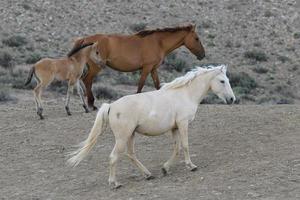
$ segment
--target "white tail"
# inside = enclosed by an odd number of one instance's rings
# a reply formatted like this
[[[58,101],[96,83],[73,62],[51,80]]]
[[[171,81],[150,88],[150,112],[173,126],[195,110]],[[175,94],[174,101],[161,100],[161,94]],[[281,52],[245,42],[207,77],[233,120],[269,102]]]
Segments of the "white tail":
[[[99,110],[97,114],[97,116],[91,131],[87,139],[80,144],[80,148],[74,152],[69,155],[73,155],[67,162],[72,166],[77,166],[82,160],[90,151],[95,144],[97,140],[97,138],[102,132],[102,130],[104,126],[107,122],[108,118],[108,114],[110,106],[110,104],[104,103]]]

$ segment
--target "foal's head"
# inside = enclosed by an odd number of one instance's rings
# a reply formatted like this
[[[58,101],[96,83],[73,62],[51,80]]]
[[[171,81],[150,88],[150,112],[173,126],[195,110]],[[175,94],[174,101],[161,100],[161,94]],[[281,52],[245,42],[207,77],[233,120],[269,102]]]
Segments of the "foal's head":
[[[196,27],[193,24],[189,32],[184,39],[184,44],[196,57],[197,55],[198,60],[200,60],[204,58],[205,56],[205,52],[204,47],[203,47],[199,37],[195,31]]]
[[[226,65],[222,65],[215,68],[215,75],[213,79],[211,81],[211,85],[210,87],[213,92],[214,93],[227,104],[233,104],[236,99],[231,87],[229,80],[226,75],[227,68]]]

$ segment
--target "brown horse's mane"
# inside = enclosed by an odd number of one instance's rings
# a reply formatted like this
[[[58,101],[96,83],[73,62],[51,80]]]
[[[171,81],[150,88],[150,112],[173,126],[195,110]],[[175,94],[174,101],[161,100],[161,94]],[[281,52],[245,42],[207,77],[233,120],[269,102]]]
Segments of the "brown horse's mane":
[[[193,25],[189,24],[191,25],[183,26],[171,27],[161,28],[149,30],[144,30],[137,33],[135,35],[142,37],[144,37],[148,35],[150,35],[157,32],[174,32],[183,30],[186,31],[191,31],[191,30],[193,27]]]
[[[89,46],[93,45],[93,43],[89,43],[87,44],[83,44],[77,47],[76,46],[66,55],[69,57],[70,57],[82,49]]]

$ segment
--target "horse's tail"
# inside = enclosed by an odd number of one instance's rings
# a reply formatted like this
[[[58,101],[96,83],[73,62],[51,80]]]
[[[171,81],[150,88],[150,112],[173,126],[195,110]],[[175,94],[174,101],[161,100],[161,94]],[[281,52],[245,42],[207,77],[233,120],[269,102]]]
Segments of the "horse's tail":
[[[24,85],[26,86],[27,85],[30,83],[34,73],[35,73],[35,67],[33,66],[30,70],[26,81]]]
[[[95,121],[91,131],[87,139],[80,144],[80,148],[76,151],[70,154],[74,156],[70,158],[67,162],[72,166],[77,166],[82,160],[90,151],[95,144],[97,140],[97,138],[102,132],[105,124],[107,123],[108,119],[108,115],[110,107],[110,104],[104,103],[99,110]]]

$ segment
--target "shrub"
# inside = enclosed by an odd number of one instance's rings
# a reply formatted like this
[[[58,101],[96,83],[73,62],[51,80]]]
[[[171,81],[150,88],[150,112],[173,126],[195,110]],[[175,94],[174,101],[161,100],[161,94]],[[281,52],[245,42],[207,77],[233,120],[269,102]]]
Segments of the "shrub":
[[[296,32],[295,34],[294,32],[294,37],[295,39],[299,39],[300,37],[300,32]]]
[[[113,89],[109,87],[102,86],[98,86],[93,89],[94,94],[97,99],[100,99],[101,98],[114,100],[120,97],[121,95],[117,94],[119,93]]]
[[[4,102],[14,100],[10,94],[8,89],[6,88],[7,89],[2,89],[1,87],[0,92],[0,102]]]
[[[66,94],[67,92],[67,88],[68,86],[67,81],[62,81],[54,80],[49,86],[48,88],[52,91],[58,92],[59,93]],[[74,89],[76,88],[75,86]]]
[[[291,60],[290,59],[290,58],[286,56],[282,55],[278,55],[277,59],[283,63],[284,63]]]
[[[5,68],[8,69],[13,67],[13,58],[10,52],[9,51],[1,50],[0,53],[0,65]]]
[[[172,71],[174,69],[179,72],[183,72],[184,71],[188,68],[188,65],[186,61],[179,58],[178,59],[175,53],[172,53],[167,56],[164,64],[165,64],[167,70]]]
[[[146,29],[147,25],[146,23],[136,23],[138,24],[134,24],[130,25],[130,29],[135,32],[138,32]]]
[[[218,97],[214,94],[213,93],[209,93],[207,97],[204,98],[201,102],[201,104],[220,104],[224,102]]]
[[[4,44],[11,47],[17,47],[22,46],[26,44],[27,44],[26,38],[22,36],[18,35],[14,35],[6,39],[3,39],[2,42]]]
[[[258,61],[267,61],[268,59],[267,55],[263,52],[261,51],[254,50],[250,51],[246,51],[244,54],[244,57],[247,58],[252,59]]]
[[[240,72],[242,73],[228,73],[228,77],[230,81],[231,85],[231,86],[236,92],[237,93],[242,94],[246,94],[250,93],[251,90],[257,87],[257,84],[255,80],[246,73],[244,72]]]
[[[30,54],[27,58],[25,62],[28,64],[32,64],[35,63],[41,59],[41,55],[38,53],[34,53]]]
[[[268,71],[268,69],[260,66],[255,66],[257,67],[253,68],[253,71],[260,74],[267,73]]]

